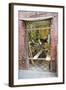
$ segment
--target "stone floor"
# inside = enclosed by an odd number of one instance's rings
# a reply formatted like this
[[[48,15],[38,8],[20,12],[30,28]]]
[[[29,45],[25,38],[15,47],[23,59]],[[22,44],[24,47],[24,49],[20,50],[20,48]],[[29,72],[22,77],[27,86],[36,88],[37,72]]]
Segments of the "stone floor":
[[[31,64],[29,70],[19,70],[18,74],[18,78],[21,79],[29,79],[34,78],[32,79],[37,78],[41,78],[52,77],[56,77],[56,73],[54,72],[50,72],[49,69],[46,68],[41,65],[37,66],[39,65],[32,66]]]

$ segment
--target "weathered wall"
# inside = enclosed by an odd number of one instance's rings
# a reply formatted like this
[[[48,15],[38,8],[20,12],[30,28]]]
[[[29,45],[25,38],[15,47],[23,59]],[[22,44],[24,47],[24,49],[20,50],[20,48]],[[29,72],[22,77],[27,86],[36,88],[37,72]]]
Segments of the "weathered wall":
[[[57,37],[58,25],[58,14],[56,13],[51,13],[47,12],[49,13],[45,12],[36,12],[38,13],[34,12],[25,12],[19,11],[18,15],[19,13],[19,59],[20,63],[19,61],[19,67],[22,69],[27,69],[28,65],[28,63],[25,58],[26,58],[26,49],[25,40],[26,42],[25,35],[26,35],[25,30],[25,26],[23,21],[21,20],[26,17],[28,18],[31,17],[42,17],[40,16],[44,17],[49,16],[53,16],[51,28],[51,56],[52,60],[50,64],[51,68],[50,66],[52,72],[53,71],[57,71],[57,39],[58,35]]]
[[[57,49],[58,37],[58,15],[54,16],[54,18],[52,20],[51,33],[51,56],[52,60],[51,65],[51,70],[53,71],[57,71]]]
[[[27,65],[26,52],[26,43],[25,45],[26,39],[26,34],[24,21],[20,21],[19,19],[18,25],[19,23],[18,27],[19,25],[18,29],[19,28],[18,34],[19,32],[18,36],[19,34],[18,38],[19,36],[18,40],[19,44],[18,43],[19,51],[19,68],[22,69],[27,69],[28,66]]]

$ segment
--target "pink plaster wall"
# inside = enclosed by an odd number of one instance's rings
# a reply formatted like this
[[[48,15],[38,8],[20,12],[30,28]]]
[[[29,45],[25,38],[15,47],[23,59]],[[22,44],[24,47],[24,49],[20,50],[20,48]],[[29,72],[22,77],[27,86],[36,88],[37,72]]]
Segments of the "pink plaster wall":
[[[19,21],[18,25],[19,23],[18,27],[19,25],[18,29],[19,28],[18,34],[19,32],[18,36],[19,34],[18,38],[19,37],[18,39],[19,45],[18,44],[19,50],[19,68],[24,69],[28,68],[27,67],[26,59],[27,61],[26,56],[26,46],[25,41],[26,43],[26,39],[25,35],[26,37],[25,26],[24,21]]]
[[[52,64],[52,71],[57,71],[57,49],[58,37],[58,15],[54,16],[54,17],[52,21],[51,32],[51,52]]]

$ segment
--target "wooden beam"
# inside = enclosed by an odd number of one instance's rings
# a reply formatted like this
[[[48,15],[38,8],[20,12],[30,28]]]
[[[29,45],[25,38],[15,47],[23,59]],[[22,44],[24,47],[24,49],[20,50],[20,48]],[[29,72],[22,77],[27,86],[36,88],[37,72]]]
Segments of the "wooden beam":
[[[34,30],[45,30],[50,29],[51,31],[51,27],[46,27],[44,28],[39,28],[27,29],[28,31],[31,30],[29,31]]]
[[[38,59],[38,58],[42,52],[42,50],[38,52],[33,58],[34,59]]]
[[[30,18],[26,17],[28,18],[23,18],[19,20],[30,21],[36,21],[49,19],[53,18],[53,16],[48,16],[46,17],[42,17]]]

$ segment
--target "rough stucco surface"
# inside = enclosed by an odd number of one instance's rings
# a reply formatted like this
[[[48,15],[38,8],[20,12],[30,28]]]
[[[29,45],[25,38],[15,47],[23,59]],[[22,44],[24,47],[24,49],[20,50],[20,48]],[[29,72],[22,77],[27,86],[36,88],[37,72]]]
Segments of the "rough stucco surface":
[[[23,22],[24,21],[19,21],[18,25],[19,23],[19,28],[18,26],[19,30],[18,33],[19,31],[19,40],[18,38],[19,42],[18,40],[19,44],[18,47],[19,45],[19,60],[20,60],[19,64],[19,68],[26,69],[27,68],[26,61],[26,46],[25,42],[26,42],[25,36],[26,34],[25,30],[25,26]]]
[[[36,17],[34,18],[38,17],[42,17],[40,16],[44,17],[49,16],[53,16],[54,17],[52,21],[51,30],[51,56],[53,61],[52,62],[52,70],[56,70],[56,63],[57,49],[57,42],[58,40],[57,39],[58,35],[57,37],[58,25],[58,14],[56,13],[51,13],[47,12],[49,13],[45,12],[26,12],[22,11],[24,12],[20,11],[19,11],[18,15],[19,23],[18,22],[19,26],[19,32],[18,30],[19,34],[19,58],[20,62],[19,63],[19,67],[22,69],[26,69],[27,67],[27,61],[25,60],[26,56],[26,47],[25,43],[26,41],[25,37],[26,33],[25,32],[25,28],[24,21],[21,20],[26,17],[28,18],[31,17]]]
[[[57,15],[53,18],[52,22],[52,26],[50,27],[52,27],[51,32],[51,52],[52,64],[52,69],[53,71],[57,71],[57,49],[58,37],[58,16]]]

